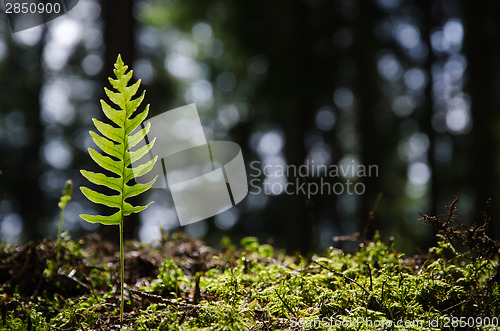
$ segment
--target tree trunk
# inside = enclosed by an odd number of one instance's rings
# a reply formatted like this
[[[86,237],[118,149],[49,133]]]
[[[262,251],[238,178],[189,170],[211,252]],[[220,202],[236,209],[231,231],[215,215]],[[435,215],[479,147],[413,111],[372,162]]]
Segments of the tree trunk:
[[[484,210],[486,201],[493,196],[495,177],[495,152],[491,146],[499,146],[495,142],[492,125],[496,118],[498,122],[498,90],[495,90],[495,79],[498,74],[498,64],[495,68],[498,58],[498,33],[499,29],[498,22],[498,15],[500,11],[499,3],[494,1],[477,2],[471,1],[463,1],[465,17],[465,50],[468,60],[468,89],[472,100],[471,111],[473,123],[473,149],[472,156],[473,160],[472,177],[475,189],[475,203],[474,216],[479,218],[480,212]],[[495,201],[493,206],[499,203]]]

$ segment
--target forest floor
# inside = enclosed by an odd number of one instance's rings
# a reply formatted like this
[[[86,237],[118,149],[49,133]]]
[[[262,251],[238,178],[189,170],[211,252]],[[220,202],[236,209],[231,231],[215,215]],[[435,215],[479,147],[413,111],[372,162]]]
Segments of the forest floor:
[[[180,233],[172,235],[162,243],[154,246],[132,241],[125,243],[125,313],[122,329],[128,330],[424,330],[498,329],[500,310],[499,242],[491,239],[486,234],[487,218],[484,225],[458,230],[453,225],[453,204],[447,220],[422,214],[424,221],[433,225],[439,232],[438,244],[423,255],[408,257],[394,250],[392,246],[382,242],[377,235],[370,241],[359,242],[359,249],[352,255],[331,246],[323,255],[301,256],[288,256],[266,244],[261,244],[253,237],[244,238],[238,246],[225,242],[220,252]],[[23,246],[3,245],[0,254],[0,330],[119,330],[120,285],[119,247],[94,234],[80,240],[63,240],[60,246],[53,240],[47,239],[31,242]]]

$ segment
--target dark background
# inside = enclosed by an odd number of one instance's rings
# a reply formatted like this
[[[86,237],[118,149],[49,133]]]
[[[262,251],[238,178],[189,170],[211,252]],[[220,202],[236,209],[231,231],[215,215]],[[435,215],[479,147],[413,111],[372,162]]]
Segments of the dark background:
[[[64,227],[74,237],[98,228],[78,218],[79,213],[103,212],[84,199],[77,187],[86,184],[78,169],[95,169],[86,150],[92,143],[87,131],[92,128],[91,117],[103,118],[98,104],[119,52],[134,71],[134,79],[142,79],[152,116],[195,101],[208,139],[236,141],[242,148],[246,163],[302,165],[306,159],[324,165],[347,164],[378,165],[378,177],[365,178],[333,178],[338,181],[349,179],[366,187],[363,195],[316,194],[309,199],[302,194],[251,194],[234,209],[202,222],[180,228],[167,191],[150,194],[158,202],[139,216],[126,219],[127,236],[155,242],[162,232],[185,231],[218,246],[222,237],[256,236],[291,251],[321,250],[333,243],[333,237],[359,232],[369,238],[377,228],[385,239],[393,236],[396,247],[410,253],[431,245],[434,231],[419,221],[418,211],[441,214],[457,193],[461,194],[458,221],[467,224],[478,222],[487,200],[491,199],[493,220],[492,235],[500,233],[498,171],[500,128],[500,1],[400,0],[209,1],[104,1],[82,0],[69,13],[42,26],[13,34],[5,15],[0,16],[0,239],[14,243],[57,234],[57,203],[66,179],[72,179],[76,187],[72,201],[68,204]],[[101,226],[102,233],[114,239],[115,230]],[[320,178],[299,178],[307,183],[318,182]],[[376,213],[368,223],[370,209]],[[246,167],[250,180],[253,169]]]

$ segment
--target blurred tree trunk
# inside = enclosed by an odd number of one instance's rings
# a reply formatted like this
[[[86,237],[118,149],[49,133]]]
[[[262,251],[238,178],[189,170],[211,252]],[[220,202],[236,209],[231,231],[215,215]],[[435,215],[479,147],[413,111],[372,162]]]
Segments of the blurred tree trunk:
[[[40,112],[40,93],[43,81],[42,70],[42,55],[46,29],[44,28],[38,43],[27,48],[19,45],[10,38],[6,40],[9,48],[9,56],[0,63],[0,107],[1,113],[0,120],[6,120],[6,116],[10,117],[9,123],[5,122],[6,128],[3,138],[9,138],[0,147],[0,200],[10,200],[12,204],[12,212],[18,211],[24,223],[21,239],[31,240],[38,237],[37,227],[48,212],[53,210],[53,206],[48,206],[46,196],[41,189],[40,179],[43,173],[44,165],[40,158],[42,154],[41,148],[44,138]],[[23,136],[16,137],[8,131],[24,128]],[[20,112],[21,116],[10,116],[16,112]],[[26,141],[17,146],[22,140]],[[19,130],[15,131],[19,135]],[[8,240],[13,238],[4,238]]]
[[[334,165],[338,164],[340,155],[340,149],[337,132],[339,128],[338,117],[338,112],[334,111],[333,95],[336,85],[342,79],[338,69],[344,66],[342,61],[346,61],[345,54],[341,53],[341,49],[336,47],[335,42],[335,35],[339,28],[343,26],[345,19],[335,7],[334,1],[325,1],[316,10],[317,15],[321,18],[322,23],[319,27],[316,39],[316,50],[318,58],[314,61],[318,63],[316,71],[313,75],[318,79],[317,93],[315,102],[316,108],[311,115],[311,121],[315,131],[319,131],[316,122],[317,109],[327,106],[332,108],[336,117],[333,128],[326,132],[322,132],[325,142],[330,149],[330,165]],[[311,218],[314,222],[311,230],[314,234],[314,248],[318,249],[320,243],[321,245],[322,226],[322,222],[327,221],[333,226],[334,234],[336,235],[342,221],[339,216],[337,208],[338,196],[334,194],[323,193],[318,195],[313,204],[309,204],[308,211]],[[326,174],[324,180],[332,185],[339,178],[332,178]],[[330,246],[333,241],[331,236],[326,243]],[[321,180],[317,185],[322,185]]]
[[[493,125],[498,123],[498,107],[500,106],[498,94],[498,62],[499,50],[498,41],[500,37],[499,33],[500,1],[463,1],[465,17],[465,50],[468,61],[468,88],[472,101],[471,109],[473,124],[473,132],[474,145],[472,154],[473,160],[472,178],[475,186],[475,209],[474,216],[479,216],[481,211],[484,210],[486,201],[493,196],[495,179],[495,154],[498,153],[498,148],[494,149],[499,144],[493,133],[494,129]],[[500,201],[494,201],[493,206],[499,205]]]
[[[104,44],[106,45],[105,54],[105,73],[109,75],[119,53],[124,61],[130,67],[135,59],[135,40],[134,36],[135,20],[133,14],[134,0],[106,0],[101,2],[102,8],[102,16],[105,24],[104,29]]]
[[[358,67],[358,75],[354,93],[357,106],[357,126],[359,138],[360,156],[360,163],[366,166],[373,165],[380,166],[383,162],[384,149],[392,147],[386,140],[385,134],[381,134],[377,124],[381,122],[377,118],[379,98],[377,63],[376,55],[378,50],[377,41],[374,34],[374,30],[378,15],[378,9],[373,2],[360,2],[360,12],[355,25],[355,33],[358,37],[355,48],[355,55]],[[361,208],[358,214],[359,219],[358,228],[368,238],[372,237],[375,224],[370,224],[374,218],[368,216],[373,208],[378,195],[382,190],[379,184],[379,178],[367,177],[362,179],[367,191],[361,198]]]
[[[430,203],[430,207],[429,214],[435,215],[437,211],[437,202],[439,200],[437,180],[439,176],[438,170],[436,166],[435,151],[435,138],[436,134],[432,125],[432,120],[434,112],[433,82],[432,67],[436,60],[436,57],[431,44],[431,34],[435,24],[434,11],[433,6],[437,3],[431,0],[423,0],[418,2],[421,12],[422,21],[421,26],[422,34],[422,38],[428,50],[428,55],[424,64],[428,77],[428,83],[424,90],[425,95],[424,110],[425,114],[421,123],[423,130],[427,135],[429,140],[429,145],[427,155],[429,167],[431,171],[431,176],[429,186],[429,195],[428,199]]]
[[[283,98],[286,102],[281,115],[281,120],[284,124],[286,142],[285,153],[288,164],[298,166],[304,164],[309,152],[305,144],[309,134],[319,131],[315,124],[315,116],[318,109],[323,106],[332,106],[332,100],[336,61],[332,39],[332,35],[339,20],[338,14],[334,9],[333,2],[323,2],[319,4],[294,3],[291,7],[293,22],[293,28],[290,32],[290,39],[285,52],[280,55],[283,60],[290,54],[294,55],[284,68],[281,78],[285,88]],[[316,237],[319,217],[333,219],[335,214],[336,195],[323,191],[322,182],[310,175],[299,179],[299,185],[303,183],[307,191],[308,185],[316,184],[320,191],[308,197],[298,193],[287,197],[286,220],[294,220],[287,229],[288,247],[297,249],[306,254],[312,252],[317,243]],[[335,139],[328,140],[334,136],[331,131],[329,136],[324,134],[325,141],[333,151],[330,156],[334,164],[336,161],[336,151],[337,147]],[[311,165],[314,160],[316,166],[321,163],[311,155],[309,161]],[[322,178],[326,182],[332,185],[331,178]]]
[[[304,139],[309,122],[308,117],[312,111],[310,103],[310,88],[311,78],[308,74],[308,69],[313,66],[312,59],[308,57],[307,32],[304,15],[308,15],[308,9],[303,2],[295,2],[289,6],[290,12],[289,14],[293,24],[289,32],[291,38],[287,39],[281,54],[275,59],[278,65],[279,58],[283,59],[287,58],[287,54],[294,54],[294,57],[288,57],[286,65],[282,66],[280,74],[282,81],[281,93],[285,93],[280,97],[284,102],[283,113],[282,113],[285,142],[285,154],[288,164],[297,166],[304,163],[307,153],[304,143]],[[310,250],[313,239],[311,220],[308,219],[306,203],[308,203],[305,196],[298,194],[285,197],[287,205],[284,211],[285,218],[284,231],[286,238],[288,251],[294,248],[304,253]]]

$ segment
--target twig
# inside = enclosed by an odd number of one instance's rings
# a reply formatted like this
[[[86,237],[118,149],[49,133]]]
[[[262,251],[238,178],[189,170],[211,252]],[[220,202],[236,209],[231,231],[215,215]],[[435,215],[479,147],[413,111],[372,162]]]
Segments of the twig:
[[[375,296],[363,286],[353,279],[329,267],[322,264],[317,261],[313,261],[317,264],[325,269],[330,271],[334,273],[336,275],[342,277],[346,280],[357,285],[359,287],[369,296],[372,296],[379,306],[379,307],[383,308],[383,306]]]
[[[465,300],[454,305],[443,310],[442,312],[444,313],[448,311],[456,308],[468,302],[470,300],[468,299]]]
[[[91,291],[90,287],[78,279],[73,276],[72,273],[68,274],[68,275],[61,273],[57,273],[57,276],[71,281],[80,286],[88,292],[91,293]]]
[[[287,309],[292,315],[292,316],[296,318],[296,315],[292,308],[290,307],[283,297],[279,294],[277,289],[275,288],[274,287],[274,291],[280,300]]]
[[[276,288],[273,288],[274,292],[285,307],[292,315],[294,318],[298,318],[297,317],[295,313],[291,307],[290,307],[286,301],[280,294]],[[267,272],[265,273],[267,277],[268,278],[270,282],[271,280],[268,273]],[[261,282],[264,282],[260,274],[258,275]]]
[[[374,204],[372,208],[369,212],[366,224],[363,230],[363,232],[361,236],[361,241],[365,241],[368,233],[369,228],[371,225],[375,220],[375,213],[377,209],[382,197],[382,193],[379,193]]]
[[[163,303],[180,307],[187,308],[198,309],[201,307],[198,305],[191,304],[173,301],[162,297],[162,296],[157,295],[140,291],[132,289],[129,289],[132,293],[156,303]]]
[[[449,225],[454,218],[455,216],[456,209],[457,209],[456,205],[460,200],[460,196],[458,193],[455,198],[450,205],[446,224]]]

